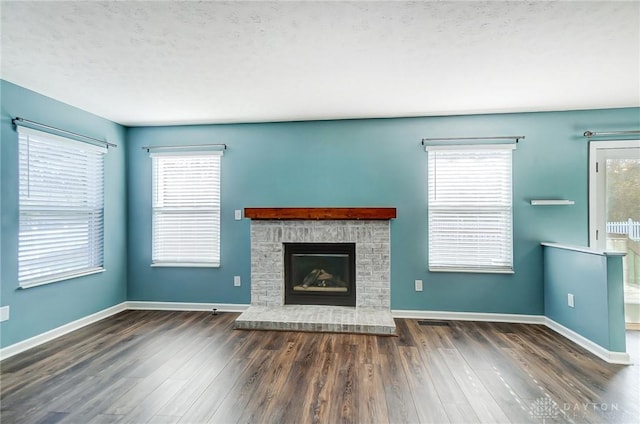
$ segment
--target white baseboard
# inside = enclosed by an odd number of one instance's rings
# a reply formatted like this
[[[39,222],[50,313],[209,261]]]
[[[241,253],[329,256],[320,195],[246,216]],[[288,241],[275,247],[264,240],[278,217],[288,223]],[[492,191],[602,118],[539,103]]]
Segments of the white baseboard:
[[[398,318],[423,319],[442,320],[467,321],[501,322],[512,323],[535,324],[545,324],[545,316],[541,315],[508,314],[490,313],[455,312],[443,311],[430,311],[408,310],[391,310],[393,317]]]
[[[543,315],[530,315],[508,314],[435,311],[397,310],[392,310],[393,317],[398,318],[467,321],[501,322],[512,323],[535,324],[544,325],[577,344],[607,362],[610,363],[626,365],[632,364],[629,353],[623,352],[618,352],[610,351],[569,329]]]
[[[547,327],[553,330],[577,344],[607,362],[615,364],[628,365],[632,364],[630,356],[627,352],[618,352],[610,351],[577,333],[547,317],[545,317],[545,323]]]
[[[127,301],[74,321],[33,337],[0,349],[0,360],[5,359],[93,323],[126,310],[157,310],[180,311],[210,311],[214,308],[221,312],[243,312],[250,306],[246,304],[192,303],[184,302],[161,302],[139,301]],[[632,363],[629,354],[625,352],[614,352],[607,350],[573,331],[542,315],[532,315],[433,311],[403,310],[391,310],[393,318],[448,320],[498,322],[532,324],[542,324],[562,335],[605,361],[610,363],[628,365]]]
[[[128,310],[156,310],[179,311],[211,311],[215,308],[219,312],[243,312],[250,306],[247,304],[231,304],[209,303],[170,302],[138,301],[129,301],[126,302]]]
[[[0,349],[0,361],[10,357],[47,342],[66,334],[123,311],[127,309],[126,301],[72,322],[63,325],[30,338]]]
[[[85,317],[61,326],[30,338],[0,349],[0,360],[6,359],[17,354],[52,340],[66,334],[125,310],[159,310],[182,311],[211,311],[214,307],[220,312],[242,312],[247,309],[250,305],[240,304],[194,303],[172,302],[126,301]]]

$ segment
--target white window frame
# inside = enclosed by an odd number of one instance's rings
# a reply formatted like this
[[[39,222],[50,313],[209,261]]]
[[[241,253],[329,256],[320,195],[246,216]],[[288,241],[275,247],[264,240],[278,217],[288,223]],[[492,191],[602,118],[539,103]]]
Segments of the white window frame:
[[[513,156],[512,151],[516,149],[516,144],[482,144],[480,145],[447,145],[427,146],[428,162],[427,183],[428,217],[429,238],[428,243],[428,269],[432,272],[456,272],[513,274]],[[480,218],[484,215],[476,212],[479,208],[472,204],[464,204],[452,205],[445,202],[437,204],[433,197],[436,193],[432,183],[436,170],[430,169],[429,164],[432,163],[433,155],[441,152],[454,151],[458,153],[466,151],[473,152],[483,152],[492,150],[502,152],[509,151],[509,162],[507,178],[504,182],[509,184],[508,205],[500,204],[492,204],[488,209],[502,210],[508,220],[507,226],[504,230],[506,237],[501,242],[506,246],[505,252],[498,257],[494,264],[482,263],[487,261],[479,258],[477,262],[467,261],[462,261],[458,258],[443,258],[440,254],[440,260],[436,262],[434,258],[438,256],[435,251],[439,246],[434,246],[434,222],[437,218],[433,216],[438,210],[445,213],[450,211]],[[448,242],[439,247],[451,246]],[[487,204],[482,207],[487,210]]]
[[[19,202],[18,259],[18,284],[20,288],[28,288],[79,277],[104,271],[104,157],[108,148],[17,125],[19,144]]]
[[[150,151],[152,163],[152,267],[220,267],[220,212],[221,206],[220,193],[221,187],[220,180],[222,151],[199,150],[193,151],[178,151],[169,149],[169,151]],[[163,160],[185,160],[194,159],[198,160],[205,158],[212,161],[212,173],[189,173],[188,167],[178,176],[187,180],[195,178],[189,186],[194,187],[203,182],[208,188],[208,198],[204,198],[191,192],[184,196],[192,205],[181,204],[176,198],[181,194],[176,186],[167,188],[169,193],[161,192],[159,179],[166,178],[170,175],[159,175],[158,167]],[[195,251],[203,253],[195,257]],[[172,219],[182,217],[178,220]]]

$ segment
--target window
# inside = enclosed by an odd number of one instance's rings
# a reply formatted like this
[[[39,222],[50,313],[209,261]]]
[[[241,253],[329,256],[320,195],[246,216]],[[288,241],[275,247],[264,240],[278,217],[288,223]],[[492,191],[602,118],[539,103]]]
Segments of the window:
[[[516,145],[478,145],[472,146],[428,146],[428,212],[429,234],[429,271],[487,272],[512,273],[512,151]]]
[[[106,148],[18,126],[19,140],[19,225],[18,248],[18,283],[24,288],[103,271],[103,233],[104,223],[103,202],[104,156]]]
[[[222,152],[165,152],[151,153],[153,173],[152,262],[152,266],[205,266],[216,267],[220,265],[220,165]]]

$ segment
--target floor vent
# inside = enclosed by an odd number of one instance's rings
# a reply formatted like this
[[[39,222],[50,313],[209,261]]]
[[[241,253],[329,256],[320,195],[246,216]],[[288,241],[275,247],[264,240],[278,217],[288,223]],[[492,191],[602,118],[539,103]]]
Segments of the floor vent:
[[[445,321],[425,320],[419,320],[417,325],[426,326],[449,326],[449,323]]]

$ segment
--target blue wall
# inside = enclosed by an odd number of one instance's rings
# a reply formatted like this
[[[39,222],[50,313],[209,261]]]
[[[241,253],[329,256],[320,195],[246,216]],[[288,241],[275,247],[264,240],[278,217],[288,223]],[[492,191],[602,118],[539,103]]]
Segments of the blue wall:
[[[625,352],[625,332],[622,265],[622,256],[590,253],[555,247],[544,246],[544,281],[545,315],[557,323],[570,329],[610,351]],[[568,307],[567,296],[570,293],[574,295],[574,307]]]
[[[584,245],[588,243],[588,143],[581,134],[588,129],[601,131],[635,129],[640,125],[639,108],[629,109],[416,118],[131,128],[127,140],[129,212],[129,253],[128,296],[129,300],[240,303],[250,303],[249,220],[233,221],[234,209],[271,206],[391,206],[398,208],[398,218],[391,223],[391,246],[392,309],[534,314],[544,314],[542,240]],[[426,154],[419,144],[422,137],[487,136],[493,135],[525,135],[514,154],[514,275],[431,273],[427,271]],[[221,268],[217,269],[150,268],[151,254],[151,176],[150,159],[141,146],[191,144],[224,143],[229,145],[222,162]],[[577,204],[570,206],[535,207],[529,204],[531,198],[562,198],[574,200]],[[414,279],[424,279],[424,292],[414,292]],[[242,287],[233,287],[233,275],[241,275]]]
[[[391,255],[392,309],[537,314],[544,314],[543,268],[541,240],[586,246],[588,239],[588,144],[581,134],[587,129],[603,131],[637,129],[640,125],[640,108],[629,109],[415,118],[164,127],[126,128],[2,80],[0,126],[2,141],[0,156],[2,184],[1,208],[0,305],[11,305],[11,320],[1,323],[1,346],[7,346],[127,300],[228,303],[250,303],[250,257],[249,220],[234,221],[234,209],[265,206],[390,206],[398,208],[398,218],[391,222],[392,251]],[[16,115],[114,142],[120,147],[110,150],[106,160],[105,273],[17,291],[17,135],[9,120]],[[428,273],[427,266],[426,154],[419,144],[422,137],[483,136],[525,134],[514,154],[514,275]],[[150,160],[142,145],[225,143],[229,145],[222,162],[222,267],[215,269],[151,268],[151,177]],[[534,207],[528,203],[531,198],[566,198],[576,201],[574,206]],[[424,292],[415,293],[413,280],[424,279]],[[233,287],[233,275],[242,276],[242,287]]]
[[[1,232],[0,305],[10,305],[10,320],[0,323],[1,335],[0,346],[5,347],[120,303],[126,300],[126,223],[125,144],[126,128],[109,121],[4,81],[0,81],[1,98],[0,119],[1,151],[1,211],[2,219]],[[11,122],[12,118],[17,116],[116,143],[119,147],[110,149],[105,161],[105,272],[23,290],[18,289],[17,276],[18,196],[18,151],[17,134]]]

